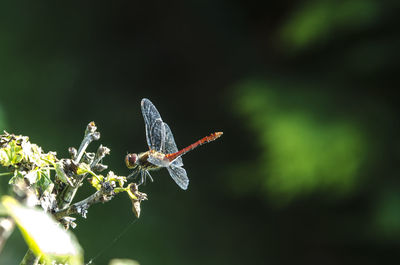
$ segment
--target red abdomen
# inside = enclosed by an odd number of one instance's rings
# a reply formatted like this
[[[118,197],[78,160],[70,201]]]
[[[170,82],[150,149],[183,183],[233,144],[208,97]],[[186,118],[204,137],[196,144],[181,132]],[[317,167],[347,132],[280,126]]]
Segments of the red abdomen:
[[[188,152],[203,144],[213,141],[222,136],[223,132],[217,132],[210,134],[211,135],[205,137],[186,147],[177,152],[171,154],[167,154],[166,157],[171,161],[172,161],[178,157],[183,155]]]

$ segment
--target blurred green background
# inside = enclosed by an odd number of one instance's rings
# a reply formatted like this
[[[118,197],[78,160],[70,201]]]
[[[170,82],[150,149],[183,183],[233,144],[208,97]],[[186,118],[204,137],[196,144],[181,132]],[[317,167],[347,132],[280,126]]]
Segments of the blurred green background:
[[[119,175],[128,175],[124,160],[125,153],[146,151],[146,143],[139,101],[144,97],[151,99],[173,131],[179,148],[215,131],[224,131],[224,136],[216,142],[185,155],[184,162],[191,182],[188,191],[181,191],[164,170],[153,173],[155,182],[142,188],[150,197],[142,206],[142,216],[122,237],[95,260],[95,264],[107,264],[111,258],[132,258],[143,264],[212,264],[389,264],[399,260],[400,228],[400,131],[398,102],[400,46],[398,15],[399,1],[357,0],[298,0],[292,1],[125,1],[67,2],[10,1],[0,3],[0,127],[11,133],[27,135],[47,151],[57,151],[59,157],[67,156],[67,147],[80,145],[86,123],[94,120],[102,134],[101,143],[112,149],[111,156],[104,162]],[[87,261],[108,245],[134,218],[128,197],[118,196],[108,204],[92,206],[86,220],[80,219],[74,231],[84,249]],[[0,264],[18,264],[27,249],[20,235],[15,232],[0,256]],[[79,199],[93,193],[89,186],[78,194]],[[1,191],[7,191],[7,179],[2,178]]]

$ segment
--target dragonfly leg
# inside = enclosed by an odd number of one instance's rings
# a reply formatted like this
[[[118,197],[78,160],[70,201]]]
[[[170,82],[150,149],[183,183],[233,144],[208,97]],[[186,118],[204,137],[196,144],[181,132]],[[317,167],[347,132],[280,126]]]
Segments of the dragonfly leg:
[[[146,171],[146,175],[150,178],[151,182],[155,182],[154,181],[151,175],[148,171]]]
[[[130,173],[126,178],[128,179],[136,177],[135,176],[134,177],[135,173],[136,172],[134,172]]]
[[[139,180],[137,184],[139,187],[142,184],[146,184],[146,182],[147,176],[151,181],[152,182],[154,181],[150,174],[147,170],[140,170],[139,174],[136,176],[139,176]]]
[[[129,174],[126,178],[129,179],[133,179],[137,177],[138,173],[137,169],[136,171],[135,169],[133,172]]]
[[[141,170],[139,171],[137,176],[139,176],[139,180],[137,184],[139,186],[145,182],[145,179],[144,170]]]

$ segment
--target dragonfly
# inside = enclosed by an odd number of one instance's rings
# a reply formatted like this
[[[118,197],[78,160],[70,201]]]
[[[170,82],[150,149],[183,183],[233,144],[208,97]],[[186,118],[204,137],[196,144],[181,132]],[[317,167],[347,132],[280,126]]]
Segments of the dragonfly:
[[[137,176],[141,176],[138,185],[144,183],[147,177],[153,182],[153,179],[150,174],[149,171],[162,168],[166,168],[172,178],[181,189],[185,190],[188,188],[189,182],[186,171],[183,167],[182,155],[183,155],[203,144],[213,141],[222,136],[223,132],[214,132],[207,136],[180,150],[178,149],[171,131],[169,127],[162,119],[157,109],[149,99],[144,98],[141,102],[141,108],[144,120],[147,144],[150,150],[138,154],[134,153],[126,154],[125,161],[127,167],[135,170],[127,177]]]

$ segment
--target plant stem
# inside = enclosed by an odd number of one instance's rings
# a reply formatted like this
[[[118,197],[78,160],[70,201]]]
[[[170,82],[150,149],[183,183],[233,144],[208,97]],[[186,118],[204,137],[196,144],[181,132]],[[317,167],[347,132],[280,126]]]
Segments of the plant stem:
[[[85,210],[91,206],[93,204],[100,201],[97,200],[102,196],[102,194],[99,190],[93,194],[85,199],[70,206],[54,214],[54,217],[59,221],[62,217],[67,216],[73,214],[79,213],[80,209],[85,209]]]
[[[78,184],[77,187],[73,186],[68,186],[61,192],[60,196],[61,200],[59,203],[59,208],[62,210],[68,207],[72,201],[76,193],[79,186]]]
[[[95,122],[90,122],[87,127],[86,129],[84,138],[79,148],[76,156],[74,160],[74,162],[78,164],[80,161],[86,149],[91,142],[100,138],[100,133],[96,131],[98,129],[97,128],[94,123]]]
[[[79,148],[76,156],[74,159],[75,164],[79,164],[88,146],[91,142],[100,138],[100,133],[96,131],[97,129],[94,122],[90,122],[87,126],[85,131],[85,135],[83,140]],[[75,176],[77,177],[75,186],[68,185],[61,193],[59,198],[59,209],[63,210],[67,208],[71,203],[79,187],[85,176],[85,175],[81,176]]]
[[[94,193],[90,196],[85,199],[74,204],[54,214],[54,217],[58,220],[59,220],[65,216],[71,215],[74,214],[80,214],[85,217],[88,208],[92,205],[97,203],[106,201],[112,198],[114,192],[110,192],[112,193],[106,191],[102,188]]]

